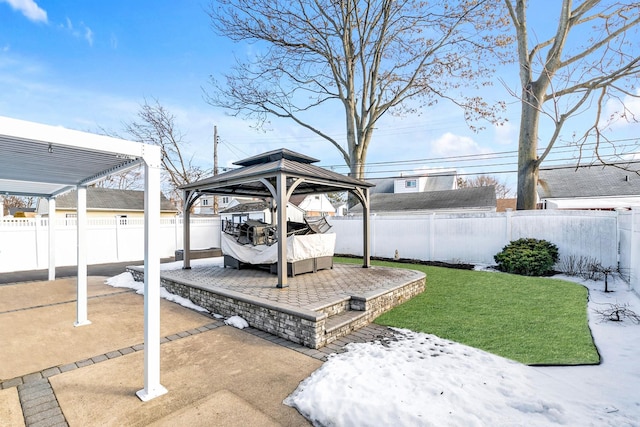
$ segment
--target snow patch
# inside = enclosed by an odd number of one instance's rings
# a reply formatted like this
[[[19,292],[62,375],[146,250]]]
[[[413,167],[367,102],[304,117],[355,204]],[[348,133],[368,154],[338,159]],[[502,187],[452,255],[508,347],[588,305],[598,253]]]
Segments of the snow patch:
[[[225,324],[231,326],[235,327],[239,329],[243,329],[247,327],[249,327],[249,325],[247,321],[241,317],[236,315],[229,318],[224,321]]]

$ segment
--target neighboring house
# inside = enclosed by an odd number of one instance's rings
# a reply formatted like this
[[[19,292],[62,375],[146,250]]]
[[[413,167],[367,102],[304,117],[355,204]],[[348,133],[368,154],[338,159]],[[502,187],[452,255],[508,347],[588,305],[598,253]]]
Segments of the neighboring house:
[[[216,196],[210,195],[206,195],[199,198],[193,209],[193,214],[208,215],[214,215],[214,199]],[[249,201],[256,201],[250,198],[235,197],[228,196],[217,196],[218,203],[218,211],[219,213],[226,209],[241,203],[251,202]]]
[[[223,221],[238,224],[243,222],[249,219],[262,221],[270,224],[272,219],[270,207],[269,203],[265,201],[252,201],[234,205],[220,212],[220,216]],[[287,221],[304,222],[305,214],[301,209],[292,203],[287,203]]]
[[[10,207],[9,206],[8,211],[9,216],[18,217],[28,218],[32,218],[36,217],[36,209],[34,208],[16,207]]]
[[[144,191],[111,189],[94,187],[89,187],[87,190],[87,217],[104,217],[115,216],[123,218],[140,218],[144,217]],[[75,190],[56,197],[56,216],[63,218],[75,218],[77,215],[77,196]],[[164,195],[160,194],[161,201],[160,205],[161,213],[161,217],[173,217],[179,212],[174,206]],[[43,216],[48,216],[49,205],[46,199],[39,199],[36,208],[37,213]]]
[[[455,170],[449,171],[441,171],[424,175],[408,176],[392,178],[367,178],[366,181],[377,185],[369,190],[371,195],[381,193],[389,194],[390,193],[409,193],[452,190],[457,188],[457,174]]]
[[[335,211],[335,216],[346,216],[348,213],[348,202],[346,201],[341,201],[343,202],[339,202],[333,203],[333,204]]]
[[[633,171],[628,171],[621,168],[628,165],[620,163],[615,166],[594,165],[589,167],[561,166],[548,169],[539,169],[538,189],[539,207],[543,209],[577,209],[610,210],[635,206],[640,206],[640,176]]]
[[[336,210],[326,194],[312,194],[310,195],[295,195],[290,197],[290,202],[298,207],[305,212],[305,216],[308,218],[330,216],[336,216]]]
[[[517,199],[515,198],[507,198],[505,199],[497,199],[496,202],[496,211],[499,212],[505,212],[509,209],[515,212],[517,204]]]
[[[393,194],[372,194],[370,200],[370,213],[382,215],[393,215],[398,214],[402,215],[435,212],[441,213],[458,212],[496,212],[496,201],[495,188],[490,186],[441,191],[432,191],[415,193]],[[362,206],[358,204],[350,210],[350,214],[362,215]]]

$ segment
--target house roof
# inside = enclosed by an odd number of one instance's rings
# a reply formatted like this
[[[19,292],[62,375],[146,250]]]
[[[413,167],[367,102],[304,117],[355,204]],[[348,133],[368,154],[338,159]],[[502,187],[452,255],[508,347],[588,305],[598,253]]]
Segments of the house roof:
[[[389,194],[372,194],[370,200],[371,212],[423,211],[455,209],[486,208],[496,208],[496,202],[495,188],[492,186],[485,186],[483,187],[475,187],[453,190],[409,193]],[[350,210],[356,213],[362,212],[362,206],[359,204]]]
[[[625,170],[621,167],[635,166],[627,163],[620,163],[616,166],[606,165],[593,165],[589,167],[577,167],[573,165],[560,166],[548,169],[539,169],[538,192],[540,199],[565,198],[607,197],[618,196],[629,196],[640,195],[640,176],[632,170]]]
[[[223,210],[220,212],[221,214],[232,213],[258,212],[264,211],[269,208],[269,203],[262,201],[254,202],[241,203],[231,207]]]
[[[144,192],[133,190],[122,190],[105,188],[89,187],[87,190],[87,210],[94,210],[119,211],[144,211]],[[77,205],[77,196],[75,190],[68,193],[56,197],[56,209],[76,209]],[[161,199],[160,210],[166,212],[176,212],[178,211],[168,199],[161,193]]]

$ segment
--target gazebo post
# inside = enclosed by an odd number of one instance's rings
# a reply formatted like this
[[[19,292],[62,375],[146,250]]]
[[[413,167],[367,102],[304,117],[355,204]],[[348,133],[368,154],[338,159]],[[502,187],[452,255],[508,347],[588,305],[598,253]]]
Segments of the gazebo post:
[[[183,193],[184,200],[183,207],[183,269],[191,269],[190,262],[190,209],[191,205],[189,199],[192,193],[192,192],[186,189]]]
[[[87,187],[80,184],[77,188],[77,284],[77,300],[76,321],[74,326],[80,326],[87,325],[91,323],[88,319],[87,310],[87,248],[86,242],[87,214]]]
[[[278,173],[276,177],[277,215],[278,258],[277,268],[278,276],[278,288],[288,287],[287,280],[287,211],[287,199],[286,176],[284,173]]]
[[[368,268],[371,266],[370,259],[370,231],[369,192],[369,188],[364,188],[364,200],[362,201],[363,211],[363,268]]]

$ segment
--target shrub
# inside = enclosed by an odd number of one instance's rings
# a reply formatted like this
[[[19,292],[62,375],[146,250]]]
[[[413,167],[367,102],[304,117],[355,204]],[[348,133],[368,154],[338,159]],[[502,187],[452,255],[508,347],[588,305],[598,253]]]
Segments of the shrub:
[[[545,240],[540,240],[532,238],[524,238],[511,242],[506,246],[499,253],[494,256],[498,270],[510,273],[529,276],[542,276],[551,272],[554,265],[558,260],[558,250],[556,245]]]

